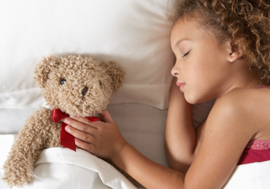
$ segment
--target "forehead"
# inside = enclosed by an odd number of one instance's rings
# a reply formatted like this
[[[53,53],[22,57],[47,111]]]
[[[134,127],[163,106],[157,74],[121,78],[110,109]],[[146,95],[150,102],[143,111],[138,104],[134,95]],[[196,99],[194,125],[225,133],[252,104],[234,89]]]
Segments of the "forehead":
[[[172,30],[171,37],[172,41],[173,40],[177,38],[191,38],[196,36],[194,35],[198,35],[199,31],[201,28],[199,24],[197,22],[193,21],[186,20],[182,19],[179,19],[175,24]]]
[[[211,31],[204,28],[201,24],[201,23],[194,21],[196,20],[179,19],[175,24],[172,30],[171,35],[171,43],[173,47],[176,43],[177,43],[183,39],[186,39],[191,41],[202,40],[209,40],[209,38],[210,38],[215,41],[216,41],[216,38]]]

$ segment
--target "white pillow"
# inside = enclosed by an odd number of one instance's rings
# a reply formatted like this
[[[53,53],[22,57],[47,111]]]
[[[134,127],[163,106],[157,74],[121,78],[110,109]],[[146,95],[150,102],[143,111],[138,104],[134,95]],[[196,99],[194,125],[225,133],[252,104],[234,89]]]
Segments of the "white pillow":
[[[112,60],[120,64],[126,72],[126,81],[123,88],[111,100],[111,104],[126,103],[137,103],[149,105],[163,109],[168,107],[169,90],[172,79],[170,71],[174,63],[174,56],[170,47],[170,37],[171,23],[168,18],[173,4],[176,0],[157,0],[153,1],[141,0],[69,0],[50,0],[42,1],[30,0],[26,1],[14,0],[12,1],[0,1],[0,108],[37,108],[41,105],[45,105],[39,89],[36,85],[33,76],[34,66],[41,60],[42,56],[65,56],[70,54],[93,55],[104,61]]]

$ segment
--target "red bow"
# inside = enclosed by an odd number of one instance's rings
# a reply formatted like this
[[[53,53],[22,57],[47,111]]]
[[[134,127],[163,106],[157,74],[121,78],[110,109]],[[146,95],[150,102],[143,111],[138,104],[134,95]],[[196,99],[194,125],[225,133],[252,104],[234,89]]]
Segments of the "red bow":
[[[68,125],[66,123],[62,122],[61,125],[61,130],[60,141],[62,146],[70,149],[76,151],[75,139],[72,135],[65,131],[65,127]],[[59,109],[54,109],[53,112],[52,118],[55,123],[56,123],[63,119],[67,117],[69,117],[69,115],[64,113]],[[86,117],[89,121],[94,122],[94,121],[98,121],[101,119],[94,117]]]

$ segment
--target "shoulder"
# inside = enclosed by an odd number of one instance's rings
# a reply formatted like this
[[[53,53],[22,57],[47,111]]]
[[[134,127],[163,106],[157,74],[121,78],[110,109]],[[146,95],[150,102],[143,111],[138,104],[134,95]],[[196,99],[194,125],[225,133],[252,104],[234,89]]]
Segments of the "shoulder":
[[[241,98],[245,95],[245,91],[237,89],[235,89],[227,93],[221,97],[217,99],[210,113],[210,115],[213,114],[218,117],[222,115],[223,116],[239,116],[240,112],[242,112],[243,109],[245,109],[245,105],[246,105],[245,101],[247,101],[243,98]]]
[[[27,121],[28,122],[42,122],[46,123],[51,122],[52,112],[53,111],[49,109],[44,107],[42,107],[39,109],[34,111],[29,117]]]
[[[257,126],[263,121],[262,116],[267,114],[267,110],[270,105],[270,98],[267,96],[270,96],[270,91],[264,91],[257,89],[243,89],[239,88],[231,91],[224,95],[219,99],[217,99],[209,116],[210,119],[218,119],[222,121],[228,125],[229,124],[234,125],[238,125],[238,128],[243,128],[252,130],[253,132],[257,132],[260,128]]]
[[[51,118],[52,114],[52,112],[50,109],[44,108],[43,107],[39,109],[34,111],[28,118],[25,122],[24,126],[22,128],[19,133],[20,133],[21,136],[24,133],[31,133],[35,135],[45,128],[44,126],[49,126],[53,124],[53,122]],[[48,129],[47,129],[48,131],[50,130]]]

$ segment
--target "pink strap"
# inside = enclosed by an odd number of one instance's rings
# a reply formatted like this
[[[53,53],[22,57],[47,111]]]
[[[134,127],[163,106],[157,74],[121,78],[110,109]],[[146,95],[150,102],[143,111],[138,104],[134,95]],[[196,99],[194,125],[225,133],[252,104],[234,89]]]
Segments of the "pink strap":
[[[257,150],[261,150],[270,149],[270,140],[261,140],[258,139],[254,140],[250,140],[246,147],[247,148],[249,148]]]
[[[270,86],[263,85],[259,85],[255,88],[270,88]]]

